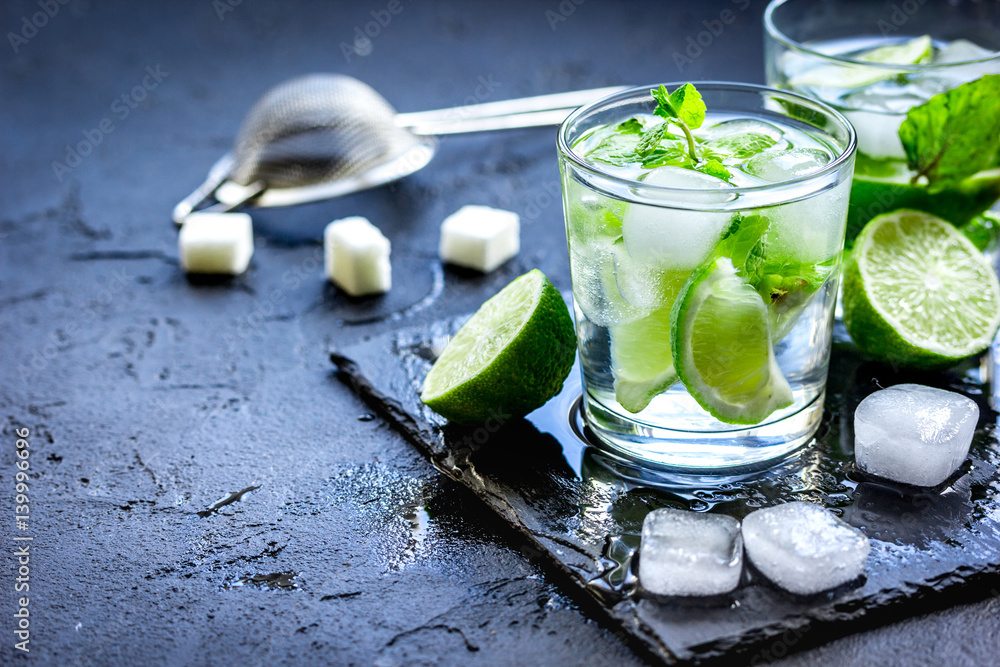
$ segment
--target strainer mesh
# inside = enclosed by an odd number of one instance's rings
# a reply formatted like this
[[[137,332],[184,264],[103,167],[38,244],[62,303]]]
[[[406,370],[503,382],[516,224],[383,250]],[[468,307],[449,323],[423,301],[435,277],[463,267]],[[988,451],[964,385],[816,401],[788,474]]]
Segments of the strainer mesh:
[[[347,178],[363,172],[375,165],[394,159],[414,147],[418,141],[413,135],[395,124],[395,111],[384,98],[367,85],[350,77],[333,74],[313,74],[288,81],[267,92],[250,110],[239,133],[234,149],[234,164],[230,179],[245,186],[262,179],[269,188],[288,188]]]

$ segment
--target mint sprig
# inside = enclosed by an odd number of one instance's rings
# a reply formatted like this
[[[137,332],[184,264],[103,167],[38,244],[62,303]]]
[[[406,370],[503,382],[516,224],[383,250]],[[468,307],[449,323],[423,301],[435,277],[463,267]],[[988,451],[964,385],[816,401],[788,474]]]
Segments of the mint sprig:
[[[622,134],[638,134],[642,132],[644,127],[641,121],[634,117],[621,123],[616,126],[615,131]]]
[[[933,97],[923,104],[911,108],[899,129],[898,135],[905,151],[909,168],[915,173],[911,184],[916,185],[921,178],[926,178],[928,189],[935,191],[953,186],[968,177],[995,164],[1000,150],[1000,75],[990,74]]]
[[[695,167],[698,171],[721,179],[730,182],[732,178],[732,174],[719,160],[712,158]]]
[[[664,125],[672,123],[680,128],[686,137],[688,145],[688,150],[692,163],[698,164],[694,138],[690,130],[700,128],[706,116],[706,106],[699,92],[692,83],[686,83],[671,93],[662,85],[650,91],[657,104],[654,114],[663,118],[667,121]]]

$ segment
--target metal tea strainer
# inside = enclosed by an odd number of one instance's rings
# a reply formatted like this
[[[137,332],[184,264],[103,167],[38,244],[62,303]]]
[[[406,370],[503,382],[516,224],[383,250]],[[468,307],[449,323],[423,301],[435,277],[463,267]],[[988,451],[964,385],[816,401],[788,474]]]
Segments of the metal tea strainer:
[[[239,132],[234,147],[213,166],[205,182],[174,208],[173,219],[179,224],[194,210],[213,197],[218,202],[207,210],[229,210],[243,204],[261,207],[285,206],[340,196],[391,182],[419,170],[431,160],[436,148],[435,135],[560,124],[575,107],[623,88],[613,87],[486,103],[440,110],[398,115],[391,105],[371,87],[349,76],[336,74],[311,74],[284,82],[267,92],[250,110]]]

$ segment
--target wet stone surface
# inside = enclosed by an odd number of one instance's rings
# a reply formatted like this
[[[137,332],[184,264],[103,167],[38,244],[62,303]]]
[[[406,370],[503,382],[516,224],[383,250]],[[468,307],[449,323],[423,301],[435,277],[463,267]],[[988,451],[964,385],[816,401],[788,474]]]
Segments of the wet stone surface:
[[[567,381],[562,393],[528,417],[468,428],[450,425],[418,402],[418,390],[436,347],[460,326],[462,318],[432,327],[382,336],[331,355],[343,378],[448,476],[467,486],[549,559],[549,564],[650,653],[665,662],[758,657],[768,645],[794,630],[800,647],[967,599],[979,599],[1000,585],[1000,447],[994,434],[997,415],[990,407],[992,356],[945,374],[910,374],[860,360],[841,328],[835,346],[824,417],[817,442],[795,457],[764,473],[716,478],[650,473],[613,458],[591,445],[578,410],[580,387],[577,368]],[[740,520],[755,509],[801,500],[825,506],[873,539],[865,575],[832,591],[802,598],[777,590],[750,566],[735,593],[702,600],[664,600],[645,595],[637,585],[637,555],[643,519],[649,511],[662,507],[724,514]],[[978,402],[981,414],[969,460],[941,486],[925,490],[871,478],[854,467],[850,415],[865,396],[881,387],[917,380],[963,393]],[[378,376],[368,377],[363,369],[378,366]]]
[[[256,250],[247,274],[228,280],[188,279],[179,269],[172,209],[230,146],[247,110],[270,86],[306,72],[337,71],[370,83],[403,113],[466,104],[485,79],[491,100],[593,87],[684,78],[763,81],[761,2],[580,3],[565,17],[558,2],[407,2],[362,55],[345,58],[340,48],[387,3],[177,0],[159,3],[71,0],[15,53],[6,36],[42,11],[37,0],[13,0],[0,7],[5,52],[0,56],[0,96],[3,112],[0,206],[0,395],[0,509],[13,515],[14,429],[31,431],[31,663],[39,665],[351,665],[642,664],[643,659],[613,633],[592,597],[546,566],[545,551],[513,531],[464,486],[448,480],[335,377],[326,353],[403,328],[424,331],[433,323],[471,311],[515,277],[537,266],[565,291],[569,277],[552,128],[443,138],[430,166],[399,183],[349,197],[279,210],[252,210]],[[796,664],[836,665],[868,660],[914,664],[996,656],[995,600],[853,637],[796,659]],[[319,238],[328,221],[363,214],[391,239],[394,287],[383,299],[354,300],[326,286]],[[486,277],[436,263],[440,221],[467,203],[517,210],[523,220],[520,256]],[[940,536],[977,509],[985,488],[970,483],[938,515],[950,518],[900,534],[874,494],[859,520],[905,546]],[[529,454],[556,475],[525,474],[522,498],[555,517],[574,510],[552,491],[577,484],[577,473],[550,439]],[[627,553],[637,546],[629,530],[583,554],[557,544],[586,566],[599,556],[611,590],[628,585]],[[700,56],[677,71],[671,54],[729,9],[735,18]],[[592,506],[572,522],[598,537],[613,534],[600,508],[622,491],[594,486]],[[11,636],[14,587],[0,584],[0,665],[17,664]],[[115,126],[68,174],[52,170],[106,118]],[[117,104],[156,66],[169,74],[123,117]],[[709,499],[678,492],[676,504],[737,503],[740,490],[715,489]],[[636,490],[623,495],[636,508],[630,526],[662,496]],[[387,377],[400,358],[386,354],[363,370]],[[0,562],[9,569],[11,523],[3,521]],[[786,493],[809,481],[791,478],[772,493]],[[412,390],[408,375],[390,393],[402,397]],[[494,450],[492,467],[504,469],[502,451]]]

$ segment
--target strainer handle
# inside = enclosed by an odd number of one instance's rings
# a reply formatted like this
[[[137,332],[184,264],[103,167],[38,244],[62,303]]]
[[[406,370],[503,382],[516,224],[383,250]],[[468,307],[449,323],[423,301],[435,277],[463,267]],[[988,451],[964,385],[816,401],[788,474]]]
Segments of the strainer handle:
[[[410,128],[423,125],[438,124],[491,117],[499,117],[538,112],[573,109],[604,96],[627,89],[627,85],[609,87],[536,96],[516,99],[482,103],[430,111],[397,114],[397,122],[400,126]]]
[[[197,188],[174,207],[172,217],[176,224],[181,225],[187,217],[191,213],[201,204],[211,197],[219,187],[227,178],[231,170],[233,162],[231,155],[227,154],[213,165],[205,181]]]
[[[576,107],[492,117],[455,119],[435,123],[429,122],[412,125],[408,129],[414,134],[424,136],[432,136],[534,127],[559,125]]]
[[[228,153],[213,165],[205,181],[173,208],[172,217],[176,225],[182,225],[187,217],[200,206],[218,193],[217,203],[199,210],[205,212],[228,212],[247,202],[262,193],[266,187],[264,181],[257,181],[247,186],[240,186],[227,182],[234,161],[232,155]],[[229,189],[228,193],[223,196],[223,191]]]

